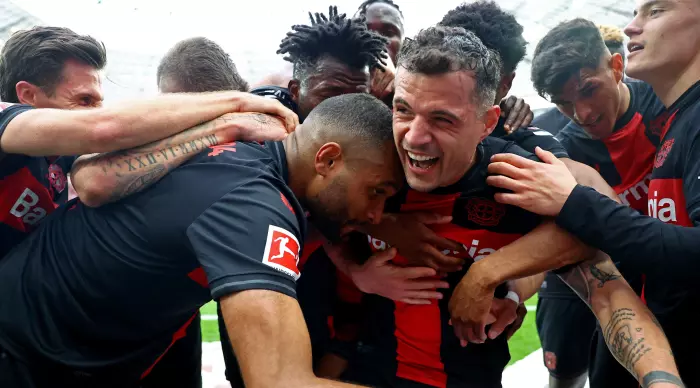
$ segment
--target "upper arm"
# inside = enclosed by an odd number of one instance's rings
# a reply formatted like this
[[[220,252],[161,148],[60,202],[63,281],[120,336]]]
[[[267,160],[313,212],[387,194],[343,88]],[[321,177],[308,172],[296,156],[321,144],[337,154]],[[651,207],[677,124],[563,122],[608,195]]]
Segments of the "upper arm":
[[[301,212],[301,208],[283,183],[275,182],[275,178],[263,176],[249,180],[223,196],[200,215],[195,220],[187,229],[186,233],[190,246],[207,275],[212,297],[216,299],[232,293],[253,289],[261,289],[274,291],[296,298],[296,280],[299,276],[298,263],[303,237],[301,221],[297,217]]]
[[[301,310],[297,302],[291,297],[267,290],[250,290],[228,295],[221,299],[221,308],[230,341],[240,366],[246,387],[256,388],[260,387],[305,386],[304,382],[313,378],[311,348],[309,336]]]
[[[534,127],[531,127],[526,129],[522,128],[516,130],[505,138],[507,140],[513,141],[526,151],[534,153],[537,146],[554,154],[558,158],[564,158],[568,157],[567,151],[561,143],[550,133],[542,129]]]
[[[5,131],[9,128],[12,130],[16,130],[17,122],[15,118],[22,113],[27,111],[33,109],[31,106],[25,105],[20,105],[0,103],[0,160],[2,160],[5,154],[2,147],[3,141],[2,141]]]
[[[568,158],[561,158],[562,161],[567,167],[579,184],[590,187],[602,194],[618,202],[620,202],[616,192],[604,179],[596,170],[589,166]]]

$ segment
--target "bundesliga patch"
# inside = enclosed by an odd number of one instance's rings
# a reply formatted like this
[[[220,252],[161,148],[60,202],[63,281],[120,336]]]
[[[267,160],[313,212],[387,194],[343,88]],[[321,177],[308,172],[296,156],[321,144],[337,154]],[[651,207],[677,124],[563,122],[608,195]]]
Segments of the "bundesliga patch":
[[[300,245],[294,234],[281,227],[270,225],[269,228],[263,258],[263,263],[298,280],[300,273],[298,267],[299,261]]]

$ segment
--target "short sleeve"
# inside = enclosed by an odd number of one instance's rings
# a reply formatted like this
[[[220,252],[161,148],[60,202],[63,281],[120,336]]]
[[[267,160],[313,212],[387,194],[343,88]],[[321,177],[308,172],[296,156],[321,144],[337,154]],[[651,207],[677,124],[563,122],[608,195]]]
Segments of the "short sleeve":
[[[304,219],[299,217],[300,207],[295,210],[291,203],[297,204],[296,200],[292,197],[285,185],[268,177],[261,177],[257,179],[252,179],[226,194],[207,209],[187,228],[186,234],[192,249],[207,275],[211,295],[215,300],[232,293],[253,289],[261,289],[275,291],[296,298],[296,281],[300,275],[298,264],[303,241]]]
[[[33,107],[26,105],[16,105],[8,104],[0,102],[0,138],[2,137],[5,131],[9,124],[15,117],[24,112],[33,109]],[[3,153],[0,149],[0,155]]]
[[[513,141],[526,151],[534,153],[536,147],[539,147],[554,154],[557,158],[567,158],[569,157],[567,152],[563,145],[550,133],[542,129],[534,127],[526,128],[520,128],[503,138],[504,140]]]

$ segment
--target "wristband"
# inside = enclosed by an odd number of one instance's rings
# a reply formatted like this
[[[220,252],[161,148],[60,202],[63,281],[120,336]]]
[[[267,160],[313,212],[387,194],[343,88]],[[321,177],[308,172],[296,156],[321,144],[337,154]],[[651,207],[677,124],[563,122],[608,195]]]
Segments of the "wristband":
[[[520,304],[520,299],[517,293],[513,291],[508,291],[507,295],[504,297],[507,299],[509,299],[513,301],[518,305]]]

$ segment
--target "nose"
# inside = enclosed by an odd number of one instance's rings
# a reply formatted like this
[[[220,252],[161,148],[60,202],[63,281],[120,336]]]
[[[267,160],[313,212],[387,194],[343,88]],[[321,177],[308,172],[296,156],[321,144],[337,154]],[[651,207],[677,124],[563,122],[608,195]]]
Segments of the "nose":
[[[416,116],[411,122],[408,130],[404,137],[404,141],[406,142],[408,146],[417,148],[424,145],[429,144],[433,136],[431,136],[429,123],[420,116]]]
[[[623,30],[625,34],[626,35],[631,38],[632,38],[641,34],[642,30],[639,24],[638,16],[635,16],[630,22]]]
[[[591,118],[592,111],[589,106],[578,102],[574,104],[574,118],[579,124],[583,124],[588,123]]]
[[[368,220],[371,224],[376,225],[380,223],[382,218],[384,208],[385,204],[385,201],[381,201],[381,203],[377,205],[368,212],[367,216]]]

